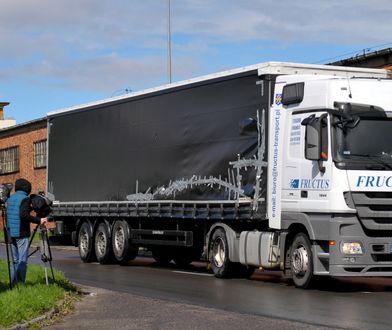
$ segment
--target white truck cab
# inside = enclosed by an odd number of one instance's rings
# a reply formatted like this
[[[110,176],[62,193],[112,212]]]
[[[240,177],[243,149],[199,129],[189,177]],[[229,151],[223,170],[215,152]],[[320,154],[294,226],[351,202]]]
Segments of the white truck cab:
[[[299,238],[291,237],[291,246],[287,249],[286,268],[290,267],[296,285],[306,287],[313,275],[352,276],[392,276],[392,81],[387,79],[358,78],[327,76],[287,75],[277,77],[273,105],[271,109],[269,140],[269,175],[272,179],[269,185],[269,203],[268,214],[271,228],[287,232],[288,237],[293,233]]]

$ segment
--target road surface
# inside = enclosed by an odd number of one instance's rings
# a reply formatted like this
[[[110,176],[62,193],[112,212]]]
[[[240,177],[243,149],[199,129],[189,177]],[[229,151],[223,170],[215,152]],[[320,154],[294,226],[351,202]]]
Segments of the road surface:
[[[318,325],[356,329],[390,329],[392,322],[392,279],[385,278],[373,279],[333,279],[322,281],[312,290],[301,290],[296,288],[288,281],[283,279],[280,272],[267,272],[257,271],[251,280],[243,279],[217,279],[207,272],[205,263],[195,263],[185,269],[179,269],[174,266],[165,268],[157,265],[152,258],[144,257],[139,257],[125,266],[115,265],[85,264],[81,262],[76,251],[54,250],[54,265],[73,281],[78,283],[147,297],[220,309],[227,311],[296,321]]]
[[[369,279],[332,279],[321,281],[313,290],[303,290],[295,288],[289,281],[282,278],[280,272],[267,272],[257,271],[250,280],[244,279],[218,279],[206,270],[206,264],[201,262],[194,263],[185,269],[179,269],[172,265],[165,267],[158,266],[151,257],[140,257],[124,266],[115,264],[101,265],[96,263],[84,264],[80,260],[76,250],[60,250],[53,248],[53,265],[64,272],[71,281],[84,285],[171,302],[194,305],[228,312],[300,322],[311,325],[352,329],[390,329],[392,322],[392,279],[387,278]],[[31,262],[40,263],[39,253],[31,258]],[[0,250],[0,256],[4,256],[4,245]]]

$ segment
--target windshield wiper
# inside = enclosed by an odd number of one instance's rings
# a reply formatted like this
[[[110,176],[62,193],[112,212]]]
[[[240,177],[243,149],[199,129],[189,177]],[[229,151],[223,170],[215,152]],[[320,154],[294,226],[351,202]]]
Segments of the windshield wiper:
[[[351,156],[358,157],[371,160],[383,166],[383,169],[385,169],[385,167],[392,170],[392,165],[382,159],[383,155],[379,155],[363,154],[355,154],[349,153],[351,154],[347,154],[347,156]]]

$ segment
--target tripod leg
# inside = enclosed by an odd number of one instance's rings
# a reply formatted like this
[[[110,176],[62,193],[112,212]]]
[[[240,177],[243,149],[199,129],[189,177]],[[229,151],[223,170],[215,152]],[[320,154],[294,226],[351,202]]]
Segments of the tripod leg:
[[[49,263],[52,276],[53,281],[55,281],[54,273],[52,265],[52,256],[51,249],[47,232],[47,230],[46,229],[44,234],[45,242],[45,247],[46,247],[45,251],[47,258],[47,259]]]
[[[6,230],[4,230],[4,234],[6,247],[7,263],[8,267],[9,285],[10,289],[12,289],[11,269],[11,262],[13,265],[13,260],[10,260],[10,250],[11,248],[9,244],[8,239],[6,232]]]
[[[6,248],[7,264],[8,268],[9,284],[11,290],[12,288],[11,273],[10,254],[9,247],[10,249],[9,242],[8,231],[7,227],[6,214],[4,208],[1,209],[1,213],[3,220],[3,227],[4,237]]]
[[[47,271],[46,264],[44,267],[45,273],[46,284],[48,287],[49,284]]]
[[[36,233],[39,226],[37,225],[34,230],[32,235],[29,241],[28,250],[30,249],[31,245]],[[29,254],[28,257],[28,258],[32,256],[34,254],[39,250],[39,247],[35,247],[37,248]]]
[[[9,282],[9,286],[11,290],[13,288],[12,277],[11,266],[13,269],[13,273],[14,277],[16,276],[16,272],[12,247],[13,242],[9,231],[6,212],[4,207],[1,207],[1,212],[3,220],[3,224],[4,236],[6,246],[7,262],[8,268]]]
[[[53,283],[55,280],[54,273],[52,265],[52,263],[53,262],[49,261],[50,268],[52,276]]]
[[[40,237],[41,239],[41,259],[44,263],[45,267],[45,270],[46,282],[48,286],[48,277],[46,265],[46,262],[49,262],[49,264],[52,276],[53,281],[55,281],[54,273],[52,265],[52,255],[51,251],[48,237],[46,228],[45,227],[41,227]]]

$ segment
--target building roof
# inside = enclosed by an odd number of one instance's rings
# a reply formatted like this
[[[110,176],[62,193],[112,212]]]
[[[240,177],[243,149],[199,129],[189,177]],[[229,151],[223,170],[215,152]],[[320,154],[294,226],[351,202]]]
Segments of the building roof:
[[[47,125],[47,119],[44,117],[20,124],[2,129],[0,129],[0,138],[19,134],[42,128],[45,128]]]
[[[392,48],[388,48],[368,53],[364,52],[365,53],[356,55],[350,58],[345,59],[330,63],[328,63],[329,65],[348,66],[360,67],[373,68],[379,68],[392,69]]]

